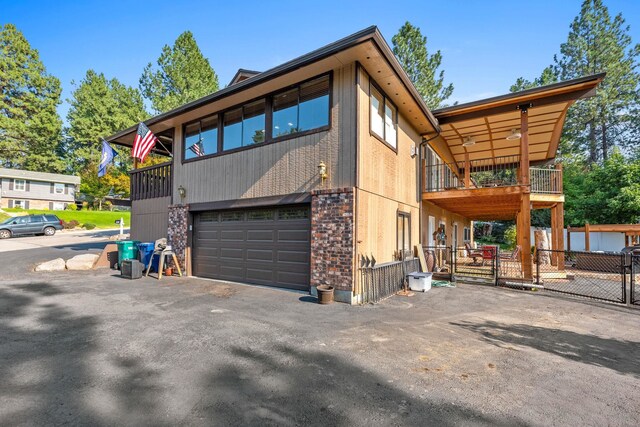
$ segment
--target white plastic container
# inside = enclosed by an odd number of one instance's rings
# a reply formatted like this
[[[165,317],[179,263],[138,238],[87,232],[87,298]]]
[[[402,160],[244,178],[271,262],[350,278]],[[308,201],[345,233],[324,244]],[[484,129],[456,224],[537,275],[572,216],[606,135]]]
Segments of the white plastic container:
[[[425,292],[431,290],[432,278],[432,273],[428,272],[426,273],[418,272],[414,272],[407,275],[408,279],[409,287],[412,291]]]

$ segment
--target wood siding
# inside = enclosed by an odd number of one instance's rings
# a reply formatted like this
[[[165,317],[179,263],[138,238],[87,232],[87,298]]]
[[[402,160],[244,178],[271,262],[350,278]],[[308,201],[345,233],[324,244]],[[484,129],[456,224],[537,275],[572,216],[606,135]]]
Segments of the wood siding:
[[[152,199],[132,201],[131,220],[130,228],[131,232],[131,239],[146,242],[153,242],[158,239],[163,237],[167,238],[168,222],[168,207],[171,202],[171,197],[153,198]]]
[[[24,180],[29,182],[25,186],[25,191],[18,191],[14,189],[15,187],[10,185],[11,178],[2,178],[0,184],[1,186],[0,193],[3,198],[22,200],[37,200],[61,202],[73,202],[75,193],[75,185],[71,184],[65,184],[66,188],[65,193],[57,194],[55,192],[51,192],[52,182],[37,181],[26,179]]]
[[[420,245],[420,201],[418,157],[411,158],[411,146],[419,147],[421,137],[402,115],[398,114],[397,139],[397,152],[370,134],[370,114],[369,77],[365,70],[361,68],[358,74],[358,153],[356,209],[356,225],[357,255],[374,255],[378,263],[391,261],[397,248],[397,212],[409,212],[411,219],[411,246]]]
[[[464,246],[464,227],[470,228],[471,238],[470,244],[473,242],[473,228],[472,223],[469,219],[439,207],[432,203],[424,201],[422,204],[422,244],[425,246],[433,246],[435,243],[433,237],[428,235],[428,228],[429,216],[435,217],[435,229],[437,230],[440,223],[445,223],[446,245],[451,246],[454,241],[453,237],[454,223],[458,223],[458,235],[457,237],[458,247]]]
[[[317,166],[322,160],[327,164],[328,180],[324,183],[324,188],[351,187],[355,184],[356,141],[355,128],[355,63],[333,70],[331,125],[329,130],[237,152],[182,164],[182,125],[175,127],[175,141],[173,191],[173,202],[179,203],[178,188],[181,184],[186,190],[185,203],[195,203],[252,198],[308,192],[322,187]]]

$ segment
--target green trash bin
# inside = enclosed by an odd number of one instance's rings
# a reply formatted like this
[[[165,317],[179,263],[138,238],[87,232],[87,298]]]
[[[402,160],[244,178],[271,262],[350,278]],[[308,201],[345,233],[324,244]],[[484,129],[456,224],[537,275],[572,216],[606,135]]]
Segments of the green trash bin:
[[[119,241],[116,242],[118,250],[118,268],[121,269],[122,261],[126,260],[137,259],[138,255],[138,247],[139,241],[127,240]]]

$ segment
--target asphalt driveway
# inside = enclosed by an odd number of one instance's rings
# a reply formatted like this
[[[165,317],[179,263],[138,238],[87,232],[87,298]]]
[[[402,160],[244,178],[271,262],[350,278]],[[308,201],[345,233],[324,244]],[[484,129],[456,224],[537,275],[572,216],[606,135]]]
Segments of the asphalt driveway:
[[[87,273],[28,274],[19,280],[0,278],[0,425],[346,425],[639,425],[640,417],[640,310],[533,294],[520,291],[465,285],[452,289],[437,289],[410,298],[396,297],[376,306],[352,307],[342,304],[321,306],[302,293],[195,279],[144,279],[131,281],[115,276],[113,271],[104,270]]]

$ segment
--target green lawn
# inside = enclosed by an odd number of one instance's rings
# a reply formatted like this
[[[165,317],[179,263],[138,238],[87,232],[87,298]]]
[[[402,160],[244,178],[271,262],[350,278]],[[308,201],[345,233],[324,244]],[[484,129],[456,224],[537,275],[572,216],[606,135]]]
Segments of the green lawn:
[[[114,222],[124,217],[125,227],[129,227],[130,223],[130,212],[128,211],[80,211],[62,210],[58,211],[42,210],[4,209],[5,211],[14,213],[35,214],[55,214],[62,220],[69,222],[75,219],[79,223],[81,228],[86,223],[96,224],[96,228],[106,229],[104,228],[115,228],[120,227]]]

